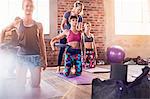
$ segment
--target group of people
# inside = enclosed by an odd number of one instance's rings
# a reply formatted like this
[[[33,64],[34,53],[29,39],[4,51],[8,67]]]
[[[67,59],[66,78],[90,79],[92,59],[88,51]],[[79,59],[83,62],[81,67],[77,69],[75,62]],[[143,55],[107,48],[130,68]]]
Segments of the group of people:
[[[27,69],[29,69],[31,73],[31,86],[34,87],[39,87],[40,83],[41,75],[41,69],[45,70],[47,66],[47,60],[46,49],[44,40],[43,27],[41,23],[34,20],[32,16],[33,15],[34,5],[33,0],[23,0],[22,4],[22,8],[24,12],[24,16],[23,18],[17,17],[16,18],[12,23],[5,28],[4,28],[2,32],[3,36],[1,36],[1,42],[3,42],[4,36],[5,33],[14,29],[17,34],[17,45],[14,46],[18,48],[16,52],[18,63],[16,67],[16,73],[18,84],[23,85],[25,85],[26,81],[26,77]],[[55,50],[55,48],[54,44],[60,40],[60,43],[62,43],[66,44],[66,47],[62,47],[60,48],[60,52],[58,58],[58,66],[62,65],[61,64],[62,59],[64,51],[66,50],[65,55],[65,68],[63,72],[64,77],[65,76],[69,76],[71,69],[72,66],[75,65],[75,74],[76,76],[80,76],[82,72],[82,66],[91,68],[95,66],[94,63],[97,56],[97,52],[96,48],[94,35],[90,33],[91,27],[91,23],[89,22],[85,22],[84,25],[84,32],[82,28],[83,22],[83,18],[81,14],[82,12],[83,14],[83,9],[84,7],[82,3],[78,1],[76,1],[72,10],[70,11],[65,12],[61,25],[61,29],[62,33],[61,33],[57,36],[53,38],[52,38],[50,43],[53,50]],[[60,67],[59,66],[58,71],[60,71]],[[82,57],[84,61],[83,63],[82,61]]]
[[[97,58],[97,52],[94,35],[92,34],[91,33],[91,23],[89,22],[85,22],[84,25],[84,29],[82,29],[83,22],[83,18],[82,15],[84,6],[81,2],[77,1],[76,1],[72,10],[70,11],[65,12],[63,18],[61,25],[61,27],[62,33],[61,33],[57,36],[51,39],[51,46],[53,50],[55,50],[55,46],[54,48],[55,43],[60,41],[60,43],[66,44],[66,47],[60,47],[60,51],[58,57],[58,68],[57,72],[60,72],[60,67],[64,51],[65,51],[66,48],[64,63],[65,68],[63,72],[64,76],[69,76],[69,75],[71,72],[71,67],[75,66],[75,73],[73,73],[77,76],[80,76],[82,71],[82,67],[85,68],[94,68],[95,66],[95,58]]]

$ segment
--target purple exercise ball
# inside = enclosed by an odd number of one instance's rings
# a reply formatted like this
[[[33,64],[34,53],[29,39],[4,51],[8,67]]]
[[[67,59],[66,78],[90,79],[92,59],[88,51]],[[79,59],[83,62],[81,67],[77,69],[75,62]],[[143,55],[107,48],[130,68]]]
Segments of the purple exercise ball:
[[[111,63],[119,63],[123,62],[123,61],[125,57],[125,52],[123,48],[119,46],[110,46],[112,47],[108,47],[107,50],[107,60]]]

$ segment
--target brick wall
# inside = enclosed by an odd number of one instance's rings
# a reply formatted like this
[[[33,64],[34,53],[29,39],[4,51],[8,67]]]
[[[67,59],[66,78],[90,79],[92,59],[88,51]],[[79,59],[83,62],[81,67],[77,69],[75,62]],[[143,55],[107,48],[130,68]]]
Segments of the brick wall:
[[[80,0],[84,5],[84,9],[83,22],[87,22],[87,21],[91,22],[92,26],[92,28],[91,32],[95,35],[97,48],[98,52],[99,59],[104,59],[105,57],[104,53],[105,49],[105,37],[104,30],[105,32],[104,23],[104,9],[103,0]],[[60,25],[63,17],[64,12],[65,12],[72,9],[73,7],[73,3],[77,0],[57,0],[58,4],[58,29],[60,29]],[[53,65],[57,63],[56,61],[57,61],[58,50],[52,55],[50,54],[52,54],[50,50],[50,48],[48,52],[49,54],[48,58],[49,62],[49,65]]]

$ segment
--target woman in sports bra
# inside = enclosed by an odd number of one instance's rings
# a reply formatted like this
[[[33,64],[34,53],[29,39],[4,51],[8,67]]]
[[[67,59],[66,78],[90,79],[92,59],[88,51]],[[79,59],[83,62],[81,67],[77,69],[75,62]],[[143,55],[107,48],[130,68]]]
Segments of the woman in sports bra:
[[[72,66],[75,65],[75,74],[76,76],[80,76],[82,71],[81,56],[81,46],[82,48],[81,43],[82,43],[81,40],[81,32],[77,31],[77,21],[78,17],[76,16],[70,16],[70,20],[71,28],[69,30],[65,30],[64,32],[53,38],[52,38],[51,42],[51,46],[53,50],[55,50],[54,45],[54,43],[61,39],[62,38],[66,36],[67,38],[67,45],[68,45],[66,50],[65,57],[65,68],[63,74],[63,75],[68,77],[70,75],[71,69]]]
[[[78,30],[82,30],[83,19],[82,14],[83,16],[83,10],[84,6],[83,3],[79,2],[81,1],[76,1],[74,4],[73,9],[69,11],[66,11],[64,14],[61,24],[61,32],[67,29],[68,30],[69,30],[71,26],[69,22],[69,17],[72,15],[77,15],[78,17],[78,21],[77,19],[78,25]],[[65,51],[65,47],[60,47],[59,53],[58,56],[58,67],[57,72],[60,72],[60,68],[62,61],[63,55]],[[65,37],[61,39],[60,42],[62,44],[66,44],[67,42],[66,37]]]
[[[84,49],[83,54],[84,52],[83,56],[84,54],[83,61],[83,67],[86,68],[94,68],[95,66],[95,61],[96,63],[95,58],[97,58],[97,51],[95,41],[94,35],[90,33],[91,27],[91,23],[88,22],[84,24],[84,33],[82,35],[84,45]]]

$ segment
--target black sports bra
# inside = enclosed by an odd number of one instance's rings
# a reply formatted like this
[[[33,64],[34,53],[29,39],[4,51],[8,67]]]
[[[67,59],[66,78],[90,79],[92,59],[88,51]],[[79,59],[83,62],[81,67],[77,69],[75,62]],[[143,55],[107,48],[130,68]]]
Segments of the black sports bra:
[[[85,36],[84,41],[87,42],[93,42],[93,37],[88,37],[84,32],[84,38]]]

